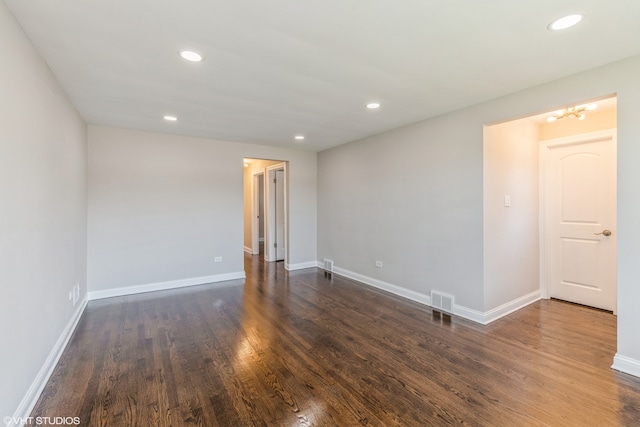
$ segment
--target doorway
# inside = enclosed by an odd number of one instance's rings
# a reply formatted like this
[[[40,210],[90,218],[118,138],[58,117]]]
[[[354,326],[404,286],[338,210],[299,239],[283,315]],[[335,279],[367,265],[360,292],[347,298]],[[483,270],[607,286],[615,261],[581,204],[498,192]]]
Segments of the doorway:
[[[584,159],[584,167],[589,171],[587,164],[600,155],[590,150],[594,144],[586,143],[581,146],[581,135],[612,131],[614,151],[607,169],[608,176],[614,176],[614,188],[605,191],[610,197],[604,204],[615,207],[615,177],[616,173],[615,134],[617,109],[615,96],[595,101],[597,108],[586,112],[582,117],[578,114],[552,119],[548,118],[569,108],[516,120],[485,126],[484,153],[484,260],[485,306],[487,310],[499,307],[521,308],[519,301],[532,302],[540,298],[556,298],[601,308],[602,304],[558,292],[551,284],[551,277],[559,271],[563,273],[566,286],[578,290],[593,289],[592,293],[601,295],[608,286],[617,291],[615,258],[608,255],[614,274],[606,277],[606,287],[595,286],[592,278],[598,268],[593,258],[602,259],[596,244],[615,247],[615,240],[604,235],[605,230],[614,231],[615,218],[596,221],[583,214],[573,216],[576,223],[594,221],[592,228],[599,228],[568,238],[552,237],[547,233],[553,228],[547,219],[549,204],[547,197],[555,198],[563,210],[569,209],[568,201],[574,203],[573,209],[583,208],[591,203],[592,186],[598,186],[605,179],[602,171],[571,178],[577,187],[564,191],[572,196],[563,202],[557,200],[558,194],[551,191],[570,184],[568,175],[560,178],[547,176],[545,152],[550,145],[557,144],[555,153],[563,159],[570,154],[560,151],[561,146],[574,147],[579,153],[561,166],[556,162],[554,172],[559,168],[567,172],[576,158]],[[560,266],[554,264],[563,255],[576,257]],[[612,302],[604,306],[615,313],[615,297]],[[600,296],[598,300],[612,300],[608,297]],[[555,217],[556,222],[568,222]]]
[[[245,202],[245,252],[251,255],[261,255],[267,262],[287,261],[288,255],[288,193],[287,162],[283,161],[263,159],[244,158],[245,172],[244,198]]]
[[[252,243],[250,251],[252,255],[257,255],[264,254],[265,221],[264,220],[265,216],[264,209],[265,204],[264,197],[265,192],[264,188],[265,174],[263,170],[260,170],[252,172],[252,180],[251,195],[252,199],[251,212],[252,223],[251,230],[251,239]]]
[[[286,201],[287,197],[286,186],[286,163],[280,163],[266,168],[267,180],[265,187],[266,192],[265,199],[265,212],[266,218],[265,241],[265,260],[270,262],[277,261],[285,261],[287,244],[287,222]]]

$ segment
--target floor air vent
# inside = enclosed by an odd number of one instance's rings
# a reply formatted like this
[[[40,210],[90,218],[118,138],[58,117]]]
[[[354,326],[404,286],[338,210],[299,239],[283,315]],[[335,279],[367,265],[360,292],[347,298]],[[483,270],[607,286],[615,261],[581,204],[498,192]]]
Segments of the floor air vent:
[[[323,265],[324,270],[328,272],[333,272],[333,261],[325,258],[323,261],[324,264]]]
[[[449,314],[453,314],[454,298],[453,296],[440,292],[431,290],[431,305],[433,309]]]

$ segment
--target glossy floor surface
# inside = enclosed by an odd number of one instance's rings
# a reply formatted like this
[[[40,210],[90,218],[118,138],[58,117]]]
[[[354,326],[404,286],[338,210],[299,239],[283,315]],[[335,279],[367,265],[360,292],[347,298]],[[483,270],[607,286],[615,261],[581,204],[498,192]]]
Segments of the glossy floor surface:
[[[609,369],[616,350],[616,318],[610,313],[558,301],[539,301],[486,327],[455,317],[448,320],[435,316],[429,308],[315,269],[286,272],[281,263],[266,264],[250,256],[246,257],[247,280],[243,280],[90,302],[72,339],[33,412],[33,416],[79,417],[83,426],[356,426],[443,426],[640,426],[640,379]]]

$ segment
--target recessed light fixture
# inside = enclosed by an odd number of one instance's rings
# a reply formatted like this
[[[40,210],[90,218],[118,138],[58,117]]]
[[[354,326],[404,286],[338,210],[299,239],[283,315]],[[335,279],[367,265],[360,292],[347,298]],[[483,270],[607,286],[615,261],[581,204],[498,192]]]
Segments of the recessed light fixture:
[[[194,51],[188,50],[182,50],[178,53],[182,58],[188,61],[195,62],[199,62],[203,60],[203,56],[199,53]]]
[[[376,102],[371,102],[366,105],[366,108],[371,109],[378,109],[381,105],[380,103]]]
[[[301,135],[298,135],[294,136],[294,139],[299,140],[304,140],[305,138],[305,136]]]
[[[172,115],[165,115],[164,114],[163,119],[167,121],[173,122],[177,121],[177,117]]]
[[[547,28],[551,31],[557,31],[566,29],[571,27],[579,23],[583,19],[585,15],[582,13],[577,13],[575,14],[568,15],[555,20],[549,24]]]

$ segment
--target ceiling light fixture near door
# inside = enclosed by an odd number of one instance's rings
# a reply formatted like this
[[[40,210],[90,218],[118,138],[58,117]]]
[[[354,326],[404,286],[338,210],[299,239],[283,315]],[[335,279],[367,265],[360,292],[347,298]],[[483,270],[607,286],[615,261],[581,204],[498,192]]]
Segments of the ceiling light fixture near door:
[[[179,55],[184,59],[191,62],[200,62],[203,60],[203,56],[199,53],[194,51],[188,50],[180,50]]]
[[[303,135],[298,135],[294,136],[295,141],[296,140],[299,140],[300,141],[305,139],[305,136]]]
[[[555,113],[547,118],[547,122],[553,122],[557,120],[566,118],[582,120],[586,119],[585,111],[591,111],[597,109],[597,104],[594,103],[586,105],[579,105],[574,107],[570,107],[565,109],[556,111]]]
[[[172,115],[164,115],[163,118],[166,121],[172,122],[176,122],[177,121],[177,117]]]
[[[377,102],[370,102],[372,103],[368,103],[366,106],[367,109],[376,109],[380,108],[381,104]]]
[[[551,31],[557,31],[566,29],[572,27],[577,24],[586,16],[582,13],[577,13],[562,17],[553,21],[549,24],[547,28]]]

